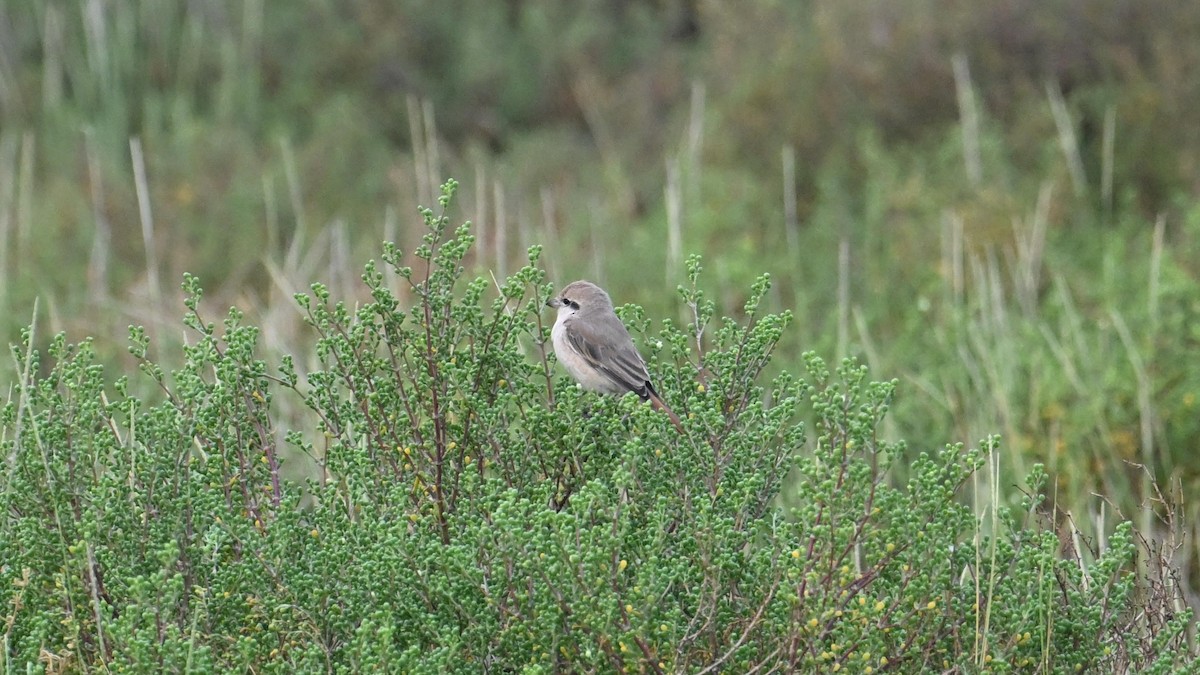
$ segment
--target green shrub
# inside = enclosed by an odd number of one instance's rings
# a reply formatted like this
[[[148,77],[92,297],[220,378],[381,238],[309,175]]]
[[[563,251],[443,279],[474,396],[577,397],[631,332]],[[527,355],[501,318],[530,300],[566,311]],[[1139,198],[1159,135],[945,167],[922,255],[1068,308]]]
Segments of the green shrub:
[[[687,434],[633,397],[599,399],[556,375],[541,304],[550,292],[534,246],[527,266],[491,290],[484,279],[465,280],[462,262],[473,241],[466,224],[450,234],[445,213],[456,185],[443,187],[442,213],[422,212],[429,228],[410,268],[393,244],[362,275],[372,301],[354,309],[318,285],[297,300],[318,336],[314,368],[303,377],[291,358],[272,368],[257,356],[257,330],[232,309],[220,328],[200,317],[200,284],[189,276],[186,324],[194,334],[180,367],[169,372],[149,358],[145,332],[132,330],[132,351],[161,395],[139,397],[125,377],[109,388],[87,341],[73,346],[58,335],[43,357],[29,331],[18,354],[25,374],[2,411],[4,478],[0,488],[0,590],[4,670],[216,671],[548,672],[818,670],[860,672],[1107,672],[1124,669],[1179,673],[1197,664],[1185,647],[1191,615],[1139,614],[1156,590],[1140,580],[1130,526],[1119,525],[1102,552],[1061,554],[1058,536],[1037,515],[1046,476],[1035,469],[1023,513],[994,510],[983,520],[958,500],[961,490],[997,447],[990,439],[979,452],[957,445],[915,455],[875,432],[893,399],[895,383],[867,381],[865,369],[848,360],[831,373],[814,354],[805,355],[806,380],[782,372],[765,386],[758,381],[791,317],[759,313],[769,279],[755,282],[745,307],[746,323],[714,319],[714,305],[699,288],[700,260],[691,258],[681,298],[694,312],[690,326],[666,322],[654,336],[639,307],[621,308]],[[272,412],[288,397],[298,397],[310,411],[316,431],[277,429]],[[284,480],[286,465],[312,463],[305,480]],[[909,461],[906,484],[889,483],[889,467]],[[400,302],[391,282],[405,285],[412,306]]]

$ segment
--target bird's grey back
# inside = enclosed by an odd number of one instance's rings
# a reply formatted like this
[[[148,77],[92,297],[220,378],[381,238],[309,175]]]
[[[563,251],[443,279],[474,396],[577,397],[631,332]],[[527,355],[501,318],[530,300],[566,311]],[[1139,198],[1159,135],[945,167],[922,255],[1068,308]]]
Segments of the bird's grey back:
[[[585,320],[575,316],[568,320],[564,334],[576,352],[585,358],[590,365],[626,390],[635,392],[644,399],[654,392],[647,367],[643,358],[634,345],[626,327],[611,310],[594,313]]]

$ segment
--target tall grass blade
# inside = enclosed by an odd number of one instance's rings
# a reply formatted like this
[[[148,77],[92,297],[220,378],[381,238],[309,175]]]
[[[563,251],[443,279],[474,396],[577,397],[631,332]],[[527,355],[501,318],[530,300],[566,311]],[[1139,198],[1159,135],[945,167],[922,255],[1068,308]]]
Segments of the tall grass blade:
[[[1087,182],[1075,128],[1059,85],[1054,82],[1047,82],[1045,86],[1052,114],[1058,134],[1060,146],[1071,178],[1074,191],[1077,196],[1083,196],[1087,191]]]
[[[959,111],[964,163],[970,186],[977,187],[981,184],[983,177],[980,144],[980,129],[979,116],[967,58],[964,54],[958,53],[952,57],[952,67]]]
[[[795,169],[795,147],[791,144],[783,146],[781,151],[782,161],[784,212],[784,223],[785,235],[790,259],[795,260],[799,258],[799,229],[798,208]]]
[[[507,254],[508,222],[506,210],[505,190],[501,182],[497,179],[493,184],[493,201],[495,213],[495,234],[493,254],[494,263],[493,268],[499,277],[503,278],[507,276]]]
[[[666,172],[666,185],[664,189],[664,197],[666,206],[667,228],[667,240],[665,272],[666,276],[665,283],[669,288],[672,280],[678,276],[682,261],[682,228],[683,194],[678,160],[667,161]]]
[[[1102,161],[1101,202],[1106,222],[1112,220],[1113,206],[1113,187],[1115,159],[1116,107],[1110,104],[1105,112],[1102,145]]]
[[[130,140],[130,148],[144,249],[149,296],[156,313],[162,309],[161,295],[162,289],[159,277],[159,262],[155,239],[155,231],[151,205],[151,200],[141,139],[133,136]]]
[[[435,203],[434,186],[429,183],[429,173],[428,155],[422,115],[422,106],[414,95],[410,94],[406,96],[406,109],[408,114],[409,132],[413,156],[414,174],[416,178],[416,188],[419,204],[430,207]]]

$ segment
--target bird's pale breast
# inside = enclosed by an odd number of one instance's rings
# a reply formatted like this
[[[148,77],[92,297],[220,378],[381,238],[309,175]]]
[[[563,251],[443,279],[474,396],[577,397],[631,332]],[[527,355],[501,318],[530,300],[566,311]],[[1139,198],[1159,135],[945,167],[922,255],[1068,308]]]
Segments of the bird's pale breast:
[[[626,390],[606,375],[595,368],[586,357],[578,353],[571,344],[566,335],[570,329],[569,318],[560,316],[554,325],[551,332],[552,344],[558,361],[567,370],[569,374],[587,390],[607,394],[623,394]]]

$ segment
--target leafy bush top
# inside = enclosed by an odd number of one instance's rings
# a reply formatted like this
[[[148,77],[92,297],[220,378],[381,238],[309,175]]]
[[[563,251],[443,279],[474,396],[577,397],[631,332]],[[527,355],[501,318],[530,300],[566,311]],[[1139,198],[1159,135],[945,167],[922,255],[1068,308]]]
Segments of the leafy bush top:
[[[18,354],[25,374],[2,414],[5,465],[0,491],[0,591],[5,669],[156,671],[196,670],[469,672],[849,670],[853,672],[1100,672],[1132,668],[1159,673],[1195,666],[1181,646],[1191,613],[1149,619],[1133,610],[1142,597],[1130,528],[1122,524],[1097,556],[1061,555],[1059,538],[1036,518],[995,510],[982,522],[957,496],[996,445],[913,454],[875,433],[893,398],[895,383],[867,381],[865,369],[848,360],[831,373],[815,354],[805,355],[806,380],[783,372],[765,386],[758,379],[792,316],[759,313],[769,279],[759,278],[745,306],[746,324],[714,320],[714,305],[699,288],[700,260],[688,260],[688,285],[679,289],[695,320],[685,327],[666,320],[655,335],[638,307],[622,307],[665,397],[684,420],[684,435],[635,397],[601,399],[556,376],[541,309],[551,290],[532,247],[527,266],[490,291],[485,279],[464,280],[464,262],[473,241],[467,225],[448,233],[449,182],[411,268],[391,243],[362,276],[372,301],[353,309],[319,285],[297,299],[318,337],[314,366],[302,375],[291,357],[272,370],[257,354],[257,330],[232,309],[220,328],[200,317],[200,283],[189,276],[186,324],[198,337],[170,373],[149,358],[145,332],[132,330],[132,351],[162,396],[138,397],[125,377],[109,389],[86,341],[72,346],[58,335],[42,357],[29,330]],[[274,410],[291,399],[310,410],[311,429],[280,430]],[[888,467],[909,460],[908,483],[891,485]],[[1042,499],[1030,496],[1023,509],[1032,515]],[[392,284],[406,284],[409,306]]]

